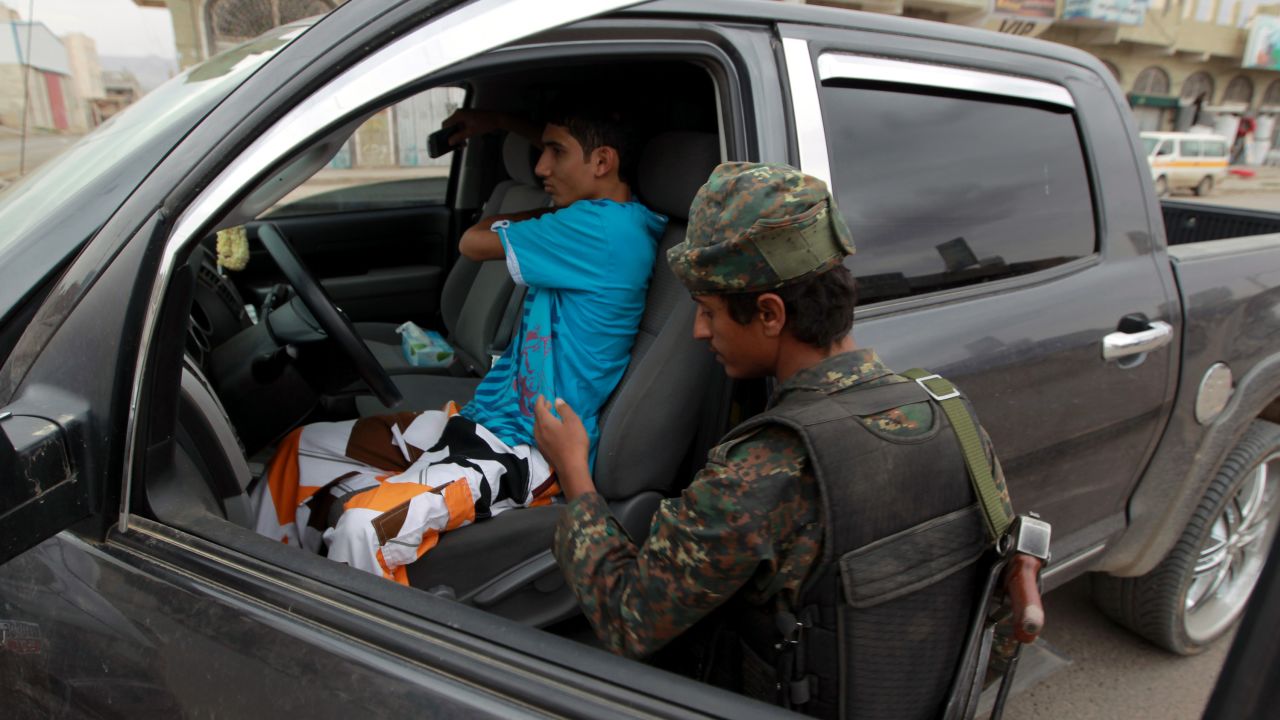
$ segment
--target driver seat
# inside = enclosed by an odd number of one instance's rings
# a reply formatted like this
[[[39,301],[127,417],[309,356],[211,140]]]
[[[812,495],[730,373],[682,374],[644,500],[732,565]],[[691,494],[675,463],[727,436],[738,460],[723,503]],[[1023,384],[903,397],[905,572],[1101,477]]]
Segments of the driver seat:
[[[720,159],[719,139],[710,133],[668,132],[649,142],[639,162],[637,189],[649,207],[668,216],[669,222],[661,238],[640,326],[627,370],[601,414],[601,429],[594,476],[597,488],[630,536],[638,542],[647,537],[649,522],[660,501],[677,490],[679,467],[689,452],[700,421],[703,394],[713,380],[714,356],[691,335],[695,304],[666,264],[666,250],[684,239],[688,210],[694,196]],[[555,524],[564,506],[556,504],[508,512],[442,535],[436,548],[405,569],[411,585],[468,603],[529,625],[542,626],[573,616],[579,609],[550,551]],[[396,379],[405,394],[407,408],[422,408],[419,384],[445,378],[407,376]]]

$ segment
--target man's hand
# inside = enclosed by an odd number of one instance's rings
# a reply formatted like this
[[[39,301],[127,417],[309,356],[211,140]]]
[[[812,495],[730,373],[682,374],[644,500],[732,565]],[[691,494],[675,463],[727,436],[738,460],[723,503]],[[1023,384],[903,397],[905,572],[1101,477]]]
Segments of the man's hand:
[[[589,439],[582,421],[565,401],[556,398],[555,409],[561,418],[555,417],[551,410],[551,404],[543,395],[536,399],[534,435],[539,450],[555,470],[561,487],[567,499],[572,500],[580,495],[596,492],[588,467]]]

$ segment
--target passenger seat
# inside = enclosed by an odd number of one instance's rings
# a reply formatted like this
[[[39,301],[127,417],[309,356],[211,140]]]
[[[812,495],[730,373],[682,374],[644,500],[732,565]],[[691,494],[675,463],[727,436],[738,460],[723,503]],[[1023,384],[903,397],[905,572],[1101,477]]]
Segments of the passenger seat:
[[[455,352],[454,375],[470,376],[475,382],[460,381],[460,385],[473,387],[491,364],[490,353],[505,348],[513,325],[517,320],[524,291],[516,289],[502,260],[478,262],[461,256],[446,277],[440,304],[448,340]],[[482,217],[547,207],[551,204],[534,172],[537,157],[531,142],[519,136],[510,133],[503,143],[503,161],[510,180],[503,181],[496,186],[482,210]],[[358,333],[384,368],[392,375],[415,374],[441,374],[445,371],[410,366],[403,354],[396,323],[363,322],[354,324]]]
[[[711,133],[667,132],[650,141],[640,159],[638,188],[645,205],[670,217],[659,244],[641,322],[627,371],[601,413],[601,430],[594,473],[597,488],[629,535],[639,543],[647,536],[649,522],[660,501],[690,479],[677,474],[694,441],[703,408],[703,395],[716,376],[713,354],[691,334],[695,307],[687,291],[667,266],[665,251],[684,239],[689,203],[721,158],[718,137]],[[543,626],[576,614],[579,609],[549,550],[561,504],[511,511],[442,535],[436,548],[406,568],[410,585],[445,594],[525,624]],[[424,402],[433,381],[454,379],[412,375],[400,383],[407,410],[429,408]],[[451,398],[463,403],[469,396]]]

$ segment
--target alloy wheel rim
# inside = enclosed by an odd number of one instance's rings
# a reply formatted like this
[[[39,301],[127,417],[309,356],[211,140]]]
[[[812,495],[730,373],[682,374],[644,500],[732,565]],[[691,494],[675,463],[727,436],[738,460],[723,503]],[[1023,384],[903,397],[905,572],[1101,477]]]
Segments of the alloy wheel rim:
[[[1269,456],[1255,467],[1212,522],[1209,533],[1199,550],[1191,581],[1184,598],[1184,624],[1188,638],[1196,643],[1212,640],[1240,616],[1261,572],[1278,522],[1277,481],[1280,468],[1271,466],[1280,459],[1280,452]]]

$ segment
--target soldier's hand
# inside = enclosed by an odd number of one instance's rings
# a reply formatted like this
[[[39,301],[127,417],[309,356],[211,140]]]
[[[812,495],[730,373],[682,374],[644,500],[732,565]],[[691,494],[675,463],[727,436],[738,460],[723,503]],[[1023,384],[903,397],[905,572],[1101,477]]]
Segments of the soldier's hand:
[[[555,400],[555,413],[559,414],[558,419],[552,411],[552,405],[545,397],[539,396],[535,404],[535,423],[534,430],[535,440],[544,457],[556,471],[560,484],[568,500],[595,490],[588,468],[589,439],[584,424],[570,406],[560,398]]]
[[[457,146],[463,143],[469,138],[489,133],[502,127],[502,114],[495,111],[459,109],[442,122],[442,128],[455,128],[455,132],[449,136],[449,146]]]

